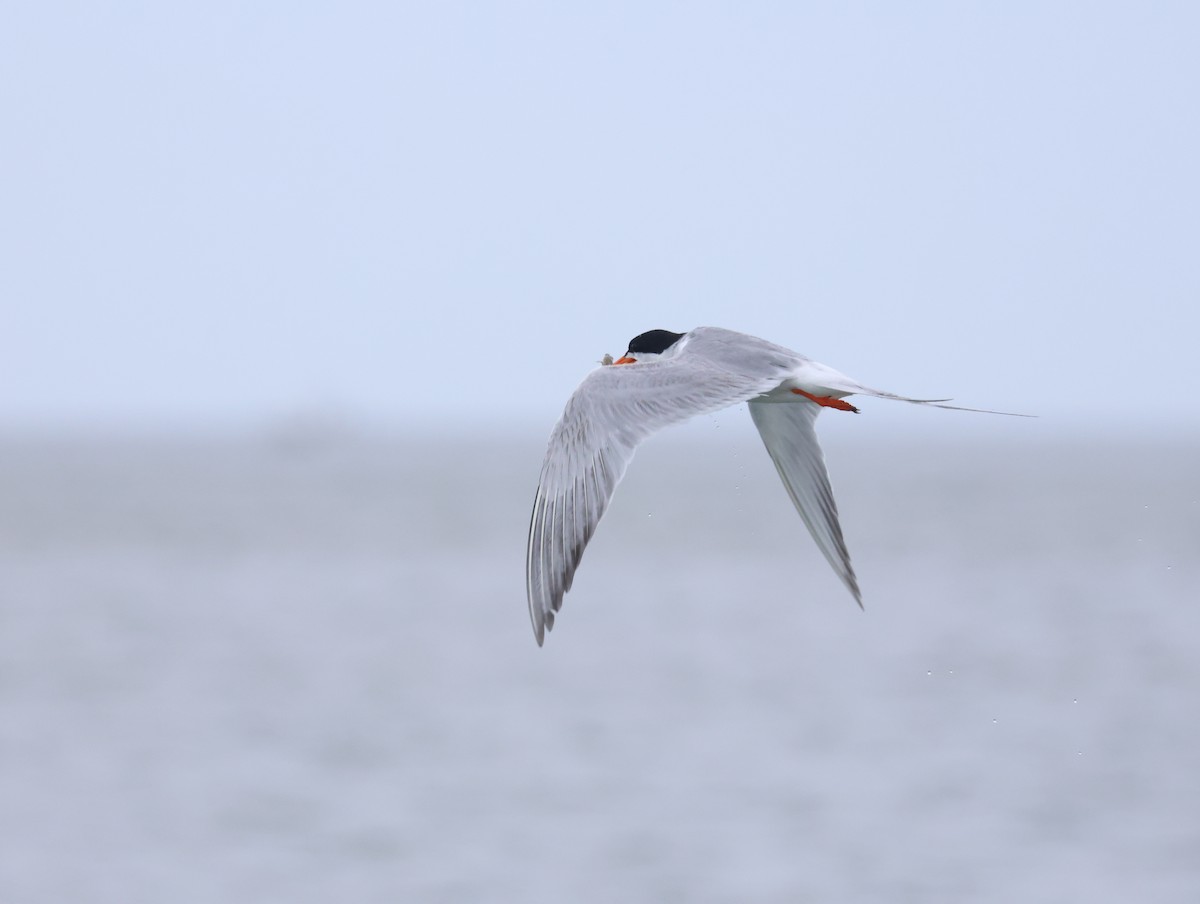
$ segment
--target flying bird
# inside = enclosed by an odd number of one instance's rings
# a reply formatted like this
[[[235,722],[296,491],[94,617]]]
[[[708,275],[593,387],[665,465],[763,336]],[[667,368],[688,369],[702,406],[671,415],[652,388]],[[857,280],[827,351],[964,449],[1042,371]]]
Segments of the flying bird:
[[[839,522],[837,510],[814,425],[821,408],[858,413],[844,397],[857,394],[957,410],[984,411],[944,404],[948,399],[913,399],[868,387],[832,368],[757,337],[716,327],[700,327],[681,333],[656,328],[632,338],[624,355],[614,362],[608,356],[577,387],[550,436],[534,501],[527,547],[527,597],[534,634],[540,647],[571,585],[583,553],[639,443],[663,427],[744,401],[791,499],[824,556],[861,608],[862,598]]]

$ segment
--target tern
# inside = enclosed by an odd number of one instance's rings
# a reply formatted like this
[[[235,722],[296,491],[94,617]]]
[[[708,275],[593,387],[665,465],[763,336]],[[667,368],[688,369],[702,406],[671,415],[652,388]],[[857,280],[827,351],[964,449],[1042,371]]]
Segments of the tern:
[[[858,413],[844,398],[856,394],[956,410],[986,411],[944,404],[950,399],[914,399],[868,387],[836,370],[783,347],[750,335],[716,327],[700,327],[681,333],[656,328],[632,338],[624,355],[615,361],[607,355],[572,394],[550,437],[534,500],[527,547],[527,597],[534,635],[540,647],[553,624],[587,546],[639,444],[661,428],[744,402],[791,499],[822,553],[861,608],[862,597],[839,522],[837,509],[814,426],[822,408]]]

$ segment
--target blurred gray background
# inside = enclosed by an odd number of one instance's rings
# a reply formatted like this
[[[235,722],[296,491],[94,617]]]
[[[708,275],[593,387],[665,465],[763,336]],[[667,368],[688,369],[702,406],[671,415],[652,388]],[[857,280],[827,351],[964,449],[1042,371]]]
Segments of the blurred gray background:
[[[1195,353],[1200,285],[1199,14],[1191,4],[603,4],[29,4],[7,11],[0,38],[0,902],[79,901],[1195,901],[1200,894],[1200,614],[1200,411]],[[859,612],[810,542],[740,406],[668,432],[640,451],[542,651],[529,634],[522,575],[524,535],[545,439],[568,395],[599,357],[643,330],[707,324],[751,331],[888,390],[1040,415],[1023,421],[865,401],[858,417],[829,411],[819,425],[867,605]]]

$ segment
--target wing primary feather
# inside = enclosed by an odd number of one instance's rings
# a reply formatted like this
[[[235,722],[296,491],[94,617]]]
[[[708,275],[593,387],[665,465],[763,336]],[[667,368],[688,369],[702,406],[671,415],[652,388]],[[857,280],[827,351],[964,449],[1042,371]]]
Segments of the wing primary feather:
[[[540,647],[544,641],[544,616],[541,604],[543,593],[543,581],[540,555],[542,526],[543,522],[544,497],[540,489],[535,498],[531,519],[530,534],[527,552],[527,592],[528,604],[534,635]]]

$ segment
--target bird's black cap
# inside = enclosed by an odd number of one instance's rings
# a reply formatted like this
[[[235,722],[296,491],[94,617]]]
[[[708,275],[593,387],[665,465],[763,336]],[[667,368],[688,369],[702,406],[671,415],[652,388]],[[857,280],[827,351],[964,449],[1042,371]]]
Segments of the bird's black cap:
[[[628,343],[628,354],[661,354],[678,341],[684,334],[661,329],[655,329],[641,334],[635,337]]]

